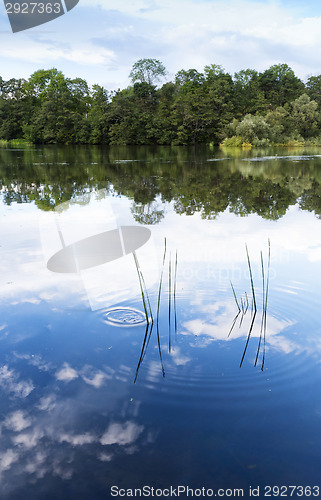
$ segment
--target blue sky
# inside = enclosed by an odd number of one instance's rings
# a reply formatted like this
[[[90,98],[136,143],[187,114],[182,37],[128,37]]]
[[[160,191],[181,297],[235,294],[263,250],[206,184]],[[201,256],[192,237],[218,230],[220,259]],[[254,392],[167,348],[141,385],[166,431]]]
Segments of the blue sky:
[[[36,28],[13,34],[2,1],[0,5],[0,75],[5,79],[22,77],[27,79],[36,69],[56,67],[69,77],[83,77],[91,84],[98,83],[110,90],[126,87],[129,83],[128,75],[134,62],[142,58],[155,58],[161,60],[167,69],[169,81],[181,69],[195,68],[201,72],[206,64],[220,64],[231,74],[242,69],[251,68],[261,71],[276,63],[287,63],[303,81],[309,76],[321,74],[321,1],[309,0],[160,0],[80,0],[78,5],[64,16]]]

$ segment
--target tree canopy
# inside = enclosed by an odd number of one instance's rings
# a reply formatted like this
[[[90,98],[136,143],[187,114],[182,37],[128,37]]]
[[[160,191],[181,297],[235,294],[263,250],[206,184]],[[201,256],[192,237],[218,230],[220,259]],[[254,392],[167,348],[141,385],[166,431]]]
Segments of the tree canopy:
[[[160,61],[156,59],[141,59],[135,62],[130,73],[129,77],[133,83],[138,82],[144,82],[150,85],[153,85],[166,75],[166,69],[164,65]]]
[[[321,110],[321,75],[310,76],[305,85],[287,64],[276,64],[260,73],[253,69],[240,70],[232,76],[217,64],[207,64],[202,72],[196,69],[180,69],[172,80],[157,86],[167,73],[164,65],[158,59],[139,59],[133,66],[130,73],[131,85],[124,89],[111,92],[98,85],[89,86],[83,78],[69,78],[56,68],[37,70],[27,80],[13,78],[7,81],[0,77],[0,140],[24,139],[34,143],[93,144],[164,144],[182,145],[199,143],[228,144],[240,144],[249,142],[255,145],[264,145],[274,142],[281,143],[289,141],[315,141],[320,144]]]

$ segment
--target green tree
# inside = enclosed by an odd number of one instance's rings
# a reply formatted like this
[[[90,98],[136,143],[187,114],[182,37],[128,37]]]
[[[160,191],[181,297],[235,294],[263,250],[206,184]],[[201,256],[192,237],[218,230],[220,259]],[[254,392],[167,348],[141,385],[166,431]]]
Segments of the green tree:
[[[24,86],[26,93],[36,98],[43,100],[48,96],[48,94],[53,92],[57,93],[61,92],[62,85],[66,84],[65,83],[65,79],[63,73],[54,68],[47,70],[38,70],[32,74]]]
[[[65,78],[62,72],[54,68],[49,70],[39,70],[32,74],[30,78],[25,84],[24,88],[27,96],[33,100],[33,112],[23,127],[25,137],[33,142],[48,143],[72,143],[81,141],[82,135],[78,132],[83,130],[83,122],[87,114],[90,101],[89,89],[86,81],[80,78],[72,79]]]
[[[172,143],[179,145],[192,144],[204,140],[204,134],[208,125],[208,114],[204,83],[204,76],[195,70],[190,70],[186,72],[182,69],[176,76],[176,87],[175,98],[172,110],[171,118],[176,130],[176,136]]]
[[[293,101],[303,93],[305,89],[303,82],[297,77],[295,75],[294,71],[286,64],[275,64],[259,75],[259,80],[260,88],[264,93],[268,108],[273,109],[278,106],[282,106],[287,102]]]
[[[207,120],[208,126],[206,142],[212,141],[217,144],[221,142],[225,135],[225,130],[229,123],[233,117],[233,82],[232,78],[221,66],[212,64],[214,65],[205,66],[204,71],[206,79],[204,85],[204,89],[206,98]]]
[[[157,105],[157,95],[155,87],[145,82],[144,81],[115,94],[109,107],[109,118],[110,124],[109,135],[111,144],[148,144],[156,142],[156,133],[155,120]]]
[[[0,87],[0,137],[6,140],[23,137],[23,125],[30,113],[30,101],[24,91],[25,80],[12,78],[11,80],[5,81],[1,78]]]
[[[259,76],[257,71],[250,69],[242,70],[234,74],[234,96],[233,100],[234,104],[234,111],[235,117],[239,116],[243,116],[247,114],[253,114],[264,111],[266,106],[264,94],[260,87],[259,80]]]
[[[83,120],[81,130],[78,134],[83,136],[81,142],[87,142],[91,144],[107,144],[109,141],[109,126],[108,115],[110,103],[110,98],[108,92],[101,86],[97,85],[93,85],[89,107],[86,119]]]
[[[260,141],[265,141],[270,139],[270,127],[268,123],[265,118],[259,115],[255,116],[248,114],[243,119],[236,127],[236,134],[241,137],[243,141],[256,145],[260,145]]]
[[[293,131],[292,128],[292,121],[290,124],[290,112],[284,107],[279,107],[274,110],[270,111],[266,114],[265,119],[267,123],[270,127],[270,137],[273,142],[278,143],[286,142]]]
[[[144,82],[150,85],[154,85],[163,78],[166,74],[166,69],[164,65],[159,60],[155,59],[148,59],[144,58],[137,61],[133,66],[129,76],[133,83],[138,82],[142,83]]]
[[[321,75],[317,75],[319,76],[312,76],[308,78],[306,85],[306,89],[308,94],[310,98],[317,102],[320,107],[321,103]]]
[[[177,124],[174,119],[173,115],[173,111],[175,103],[176,93],[176,86],[172,82],[168,82],[161,87],[157,92],[158,103],[156,115],[154,119],[156,137],[159,144],[171,144],[175,140],[176,134]]]
[[[318,110],[318,103],[310,98],[307,94],[303,94],[292,103],[292,110],[291,117],[293,121],[293,124],[296,129],[303,138],[313,137],[318,133],[319,129],[320,117],[320,113]]]
[[[185,70],[181,69],[183,70],[178,71],[175,77],[175,83],[178,89],[183,89],[183,92],[188,92],[192,88],[198,87],[204,83],[205,78],[203,74],[198,72],[196,69]]]

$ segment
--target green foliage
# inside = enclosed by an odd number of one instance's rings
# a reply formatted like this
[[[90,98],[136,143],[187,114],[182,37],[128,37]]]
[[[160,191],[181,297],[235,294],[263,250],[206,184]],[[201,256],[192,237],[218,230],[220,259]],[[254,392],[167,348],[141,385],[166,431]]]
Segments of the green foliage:
[[[217,145],[221,143],[228,144],[230,139],[239,144],[233,136],[241,136],[241,142],[257,146],[294,141],[312,140],[320,135],[321,115],[318,107],[321,102],[321,75],[310,77],[305,87],[287,64],[276,64],[260,74],[252,69],[241,70],[232,76],[226,72],[222,66],[215,64],[205,66],[203,73],[195,69],[179,70],[174,80],[157,88],[156,83],[165,76],[166,70],[162,63],[155,59],[141,59],[134,64],[130,74],[132,84],[128,88],[110,93],[97,84],[90,88],[85,80],[80,78],[71,79],[55,68],[37,70],[26,80],[13,78],[7,81],[0,78],[0,139],[8,141],[19,137],[33,143],[96,144],[125,145],[130,144],[151,144],[184,145],[202,143]]]
[[[291,116],[296,129],[300,135],[304,138],[312,137],[318,133],[320,120],[320,113],[318,110],[318,103],[310,98],[307,94],[303,94],[292,103],[292,111]]]
[[[306,90],[310,98],[317,102],[320,107],[321,101],[321,75],[317,75],[319,76],[312,76],[308,78],[306,85]]]
[[[301,95],[305,89],[303,82],[295,76],[294,71],[286,64],[278,64],[270,67],[270,68],[259,75],[259,81],[260,87],[264,93],[268,108],[273,109],[278,106],[282,106],[286,103],[292,101]]]
[[[260,86],[259,77],[258,73],[254,70],[250,69],[246,69],[234,74],[234,95],[233,99],[235,112],[233,113],[237,116],[239,115],[244,116],[249,113],[252,114],[264,111],[266,104],[264,93]]]
[[[287,131],[289,127],[289,113],[285,108],[279,107],[274,110],[267,113],[265,117],[266,121],[270,127],[270,137],[273,142],[281,142],[286,137]]]
[[[176,74],[175,79],[175,83],[178,88],[182,89],[181,92],[187,92],[193,88],[200,86],[204,83],[204,74],[200,73],[195,69],[185,70],[182,69]]]
[[[129,77],[133,83],[138,82],[142,83],[144,82],[150,85],[153,85],[166,75],[166,69],[164,65],[159,60],[155,59],[145,59],[147,58],[139,60],[134,64],[130,73]]]
[[[225,138],[221,144],[222,147],[233,147],[231,148],[237,147],[241,147],[243,142],[242,137],[237,135],[235,135],[229,138]]]
[[[254,145],[261,145],[260,141],[265,140],[269,140],[271,135],[270,127],[266,120],[261,116],[255,116],[247,114],[243,119],[236,127],[236,131],[237,135],[241,137],[243,142],[250,143]]]

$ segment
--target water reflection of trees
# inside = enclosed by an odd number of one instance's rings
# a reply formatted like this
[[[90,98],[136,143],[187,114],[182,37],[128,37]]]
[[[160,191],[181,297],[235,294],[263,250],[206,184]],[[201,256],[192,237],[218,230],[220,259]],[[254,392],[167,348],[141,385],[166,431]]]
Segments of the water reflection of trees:
[[[141,224],[153,225],[158,223],[161,221],[165,214],[164,210],[160,208],[156,201],[155,202],[144,204],[138,204],[134,202],[131,209],[135,220]]]
[[[275,220],[283,216],[290,205],[298,203],[302,210],[314,211],[317,216],[321,216],[321,159],[315,156],[308,159],[301,150],[301,160],[296,161],[288,155],[276,160],[271,156],[264,161],[251,161],[252,152],[243,153],[245,157],[224,158],[222,151],[213,152],[201,147],[196,151],[189,148],[149,147],[126,148],[76,147],[36,147],[24,150],[0,149],[0,186],[4,204],[33,202],[42,210],[50,210],[61,203],[86,192],[104,188],[133,199],[132,211],[136,220],[144,224],[157,224],[164,216],[165,203],[173,201],[174,210],[179,214],[192,215],[198,211],[203,218],[212,219],[227,209],[239,216],[245,216],[255,213],[264,218]],[[221,161],[206,161],[212,159]]]

